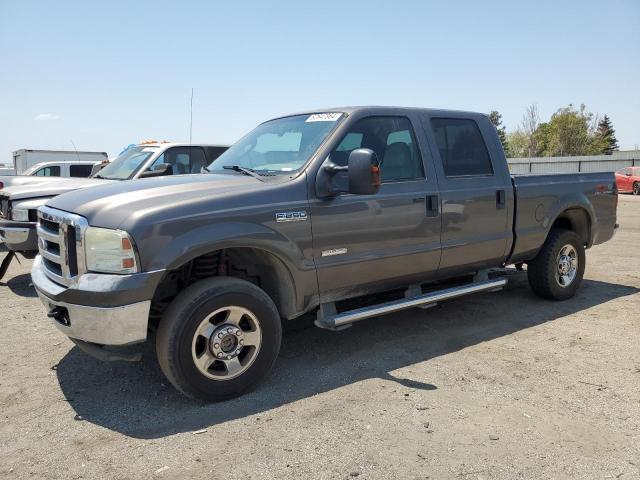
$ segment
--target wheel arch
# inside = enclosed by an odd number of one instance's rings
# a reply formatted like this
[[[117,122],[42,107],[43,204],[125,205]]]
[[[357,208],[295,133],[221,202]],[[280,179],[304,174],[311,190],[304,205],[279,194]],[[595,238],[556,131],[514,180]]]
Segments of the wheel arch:
[[[547,237],[552,229],[557,228],[561,228],[572,231],[578,235],[585,246],[590,247],[592,243],[592,218],[588,210],[581,206],[572,206],[563,210],[556,216],[547,233]]]
[[[314,298],[317,304],[317,284],[313,262],[305,262],[301,249],[287,238],[263,225],[237,224],[231,225],[217,225],[215,229],[207,226],[179,237],[170,243],[162,254],[163,258],[153,260],[165,264],[165,276],[156,289],[154,297],[158,310],[166,307],[167,301],[157,302],[158,298],[170,300],[177,290],[194,281],[210,276],[225,275],[248,279],[262,288],[273,299],[282,318],[294,318],[314,306]],[[218,254],[224,259],[226,271],[211,270],[211,263]],[[205,266],[194,274],[193,266],[201,263]]]

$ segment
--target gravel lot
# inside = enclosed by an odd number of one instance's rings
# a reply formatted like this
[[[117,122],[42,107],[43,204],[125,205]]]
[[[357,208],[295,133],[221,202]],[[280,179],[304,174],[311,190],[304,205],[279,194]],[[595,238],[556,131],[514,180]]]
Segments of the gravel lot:
[[[256,392],[230,402],[207,405],[181,398],[163,379],[150,348],[141,363],[102,363],[82,353],[49,323],[30,283],[30,261],[14,262],[0,289],[0,458],[0,478],[164,478],[223,479],[276,478],[307,479],[340,478],[387,479],[492,478],[640,478],[640,197],[620,196],[618,233],[612,241],[588,251],[586,278],[577,297],[561,304],[542,300],[532,295],[522,274],[514,274],[504,292],[467,297],[430,310],[413,310],[357,324],[338,334],[314,328],[307,318],[288,326],[274,376]]]

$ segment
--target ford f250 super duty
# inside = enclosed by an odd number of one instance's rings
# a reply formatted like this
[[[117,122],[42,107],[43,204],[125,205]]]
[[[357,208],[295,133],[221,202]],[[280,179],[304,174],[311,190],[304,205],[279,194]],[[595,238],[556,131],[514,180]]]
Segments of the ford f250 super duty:
[[[153,143],[148,142],[128,148],[91,178],[62,178],[55,176],[26,176],[0,177],[0,241],[4,242],[9,252],[0,265],[0,280],[4,275],[16,252],[32,258],[38,251],[36,230],[37,216],[37,208],[53,197],[63,193],[116,181],[171,175],[198,173],[226,150],[228,146],[171,143],[167,142]]]
[[[32,267],[33,284],[55,326],[87,352],[104,359],[136,359],[135,345],[153,337],[160,366],[171,383],[186,395],[211,401],[241,395],[266,377],[275,362],[281,343],[281,321],[316,311],[316,326],[337,331],[359,320],[474,293],[499,290],[507,281],[504,275],[488,275],[490,268],[525,264],[532,291],[547,299],[564,300],[573,296],[581,282],[585,266],[585,249],[611,239],[616,227],[617,194],[613,173],[511,176],[496,132],[486,115],[456,111],[384,107],[358,107],[302,113],[269,120],[246,135],[208,167],[209,174],[115,183],[60,195],[38,209],[39,253]]]

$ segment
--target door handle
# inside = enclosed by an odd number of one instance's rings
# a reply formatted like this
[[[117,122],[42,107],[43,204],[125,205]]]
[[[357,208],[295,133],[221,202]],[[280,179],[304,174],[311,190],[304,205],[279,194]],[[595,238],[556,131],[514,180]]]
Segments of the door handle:
[[[426,217],[437,217],[439,213],[439,195],[428,195],[426,198],[426,212],[427,210]]]
[[[506,205],[506,194],[505,190],[497,190],[496,193],[496,208],[499,209],[504,209]]]

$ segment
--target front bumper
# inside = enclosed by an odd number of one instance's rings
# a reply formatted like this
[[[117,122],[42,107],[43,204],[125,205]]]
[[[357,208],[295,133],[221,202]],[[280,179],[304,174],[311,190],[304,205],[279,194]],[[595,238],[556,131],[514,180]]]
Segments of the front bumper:
[[[9,250],[21,252],[36,252],[38,249],[37,241],[36,222],[20,222],[9,220],[0,220],[0,242],[4,242]]]
[[[147,329],[150,301],[146,301],[117,307],[105,308],[77,305],[61,302],[55,302],[38,290],[38,295],[48,312],[55,326],[63,333],[72,339],[103,345],[125,345],[145,341],[147,336]]]
[[[160,271],[126,275],[113,275],[89,273],[82,276],[76,285],[68,287],[62,286],[50,280],[46,275],[41,256],[37,256],[34,261],[31,273],[33,284],[55,326],[69,338],[102,345],[120,346],[145,341],[147,336],[148,318],[153,293],[164,272]]]

